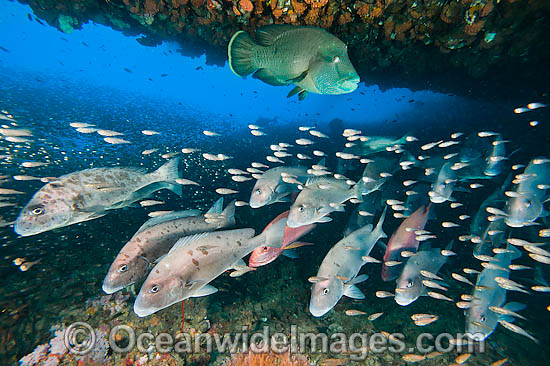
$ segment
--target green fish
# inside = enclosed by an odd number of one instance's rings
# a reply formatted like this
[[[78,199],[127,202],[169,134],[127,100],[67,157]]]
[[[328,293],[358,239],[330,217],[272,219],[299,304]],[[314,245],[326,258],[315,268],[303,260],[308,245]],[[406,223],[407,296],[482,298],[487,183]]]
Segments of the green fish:
[[[244,77],[254,72],[253,77],[273,86],[295,85],[296,87],[289,93],[288,98],[298,93],[300,101],[304,99],[307,92],[322,94],[341,94],[353,92],[357,87],[360,79],[348,56],[347,47],[341,40],[321,28],[286,25],[269,25],[256,30],[256,41],[248,34],[243,31],[239,31],[232,36],[228,48],[229,66],[236,75]]]

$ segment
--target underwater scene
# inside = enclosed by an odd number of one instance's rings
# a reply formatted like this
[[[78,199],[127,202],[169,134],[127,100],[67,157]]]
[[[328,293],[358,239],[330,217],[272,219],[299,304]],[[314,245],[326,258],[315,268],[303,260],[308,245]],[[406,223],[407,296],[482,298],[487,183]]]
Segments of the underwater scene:
[[[550,3],[536,0],[385,1],[143,0],[0,1],[0,275],[0,365],[151,365],[214,365],[218,366],[301,365],[548,365],[550,357],[550,122],[547,66],[550,59],[547,32]]]

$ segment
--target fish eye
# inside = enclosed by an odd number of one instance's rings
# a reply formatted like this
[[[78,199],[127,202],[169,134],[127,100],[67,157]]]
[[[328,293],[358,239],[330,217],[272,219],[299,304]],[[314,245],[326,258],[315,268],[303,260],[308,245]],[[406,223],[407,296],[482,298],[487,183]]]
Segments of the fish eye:
[[[486,319],[484,315],[481,315],[480,320],[480,322],[483,322],[481,323],[485,322]]]
[[[407,283],[406,287],[409,288],[413,287],[414,283],[412,280],[409,280]]]
[[[336,63],[340,61],[340,57],[338,56],[334,56],[332,60],[333,63]]]
[[[261,189],[257,189],[255,192],[256,195],[261,195],[262,194],[262,190]]]
[[[265,246],[260,249],[264,252],[267,252],[268,251],[268,247],[266,246]]]
[[[151,287],[150,292],[153,293],[157,293],[159,290],[159,286],[157,285],[155,285]]]
[[[304,206],[302,205],[298,207],[298,211],[301,212],[305,211],[304,210]]]
[[[324,288],[323,291],[323,295],[327,295],[329,292],[329,288]]]
[[[122,273],[122,272],[126,272],[128,268],[126,264],[122,264],[119,268],[118,271]]]
[[[34,215],[40,215],[44,212],[43,208],[39,207],[35,208],[30,212]]]

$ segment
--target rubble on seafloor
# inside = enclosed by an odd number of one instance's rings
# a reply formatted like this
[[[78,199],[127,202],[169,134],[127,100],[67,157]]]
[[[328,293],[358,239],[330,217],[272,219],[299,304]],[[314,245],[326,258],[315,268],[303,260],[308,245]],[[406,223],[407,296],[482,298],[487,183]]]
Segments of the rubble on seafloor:
[[[232,34],[240,29],[251,32],[259,27],[270,24],[288,24],[317,26],[325,28],[349,44],[351,57],[363,81],[384,84],[399,82],[402,87],[425,87],[435,80],[446,80],[450,83],[459,80],[461,76],[470,76],[469,80],[499,81],[506,86],[521,80],[528,80],[536,85],[542,84],[539,65],[546,65],[550,59],[550,42],[546,32],[550,17],[550,1],[544,0],[247,0],[18,0],[30,4],[36,16],[68,34],[90,20],[132,35],[145,34],[137,40],[146,46],[154,46],[165,40],[177,40],[183,45],[182,53],[196,55],[206,52],[208,64],[223,64],[226,59],[226,47]]]

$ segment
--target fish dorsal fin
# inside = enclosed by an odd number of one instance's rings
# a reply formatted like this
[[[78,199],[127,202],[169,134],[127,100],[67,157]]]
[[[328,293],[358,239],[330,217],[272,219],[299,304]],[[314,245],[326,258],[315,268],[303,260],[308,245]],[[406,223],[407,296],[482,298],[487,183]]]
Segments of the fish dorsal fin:
[[[281,35],[290,30],[296,29],[296,27],[291,25],[282,24],[280,25],[271,25],[262,27],[256,30],[256,38],[258,43],[263,46],[270,46],[274,44],[281,36]]]
[[[207,212],[207,213],[216,214],[220,214],[222,213],[223,205],[223,197],[222,197],[220,198],[219,198]]]
[[[154,226],[158,225],[162,223],[188,217],[196,216],[200,215],[200,210],[186,210],[184,211],[179,211],[170,213],[160,216],[152,218],[148,220],[140,227],[136,233],[142,232],[143,231]]]
[[[176,250],[180,248],[184,247],[193,242],[200,239],[205,237],[211,234],[212,233],[206,232],[208,233],[202,233],[183,237],[178,240],[173,246],[167,254],[170,254]]]
[[[333,182],[325,177],[320,176],[318,177],[309,177],[306,181],[304,186],[306,187],[315,184],[325,182]]]

